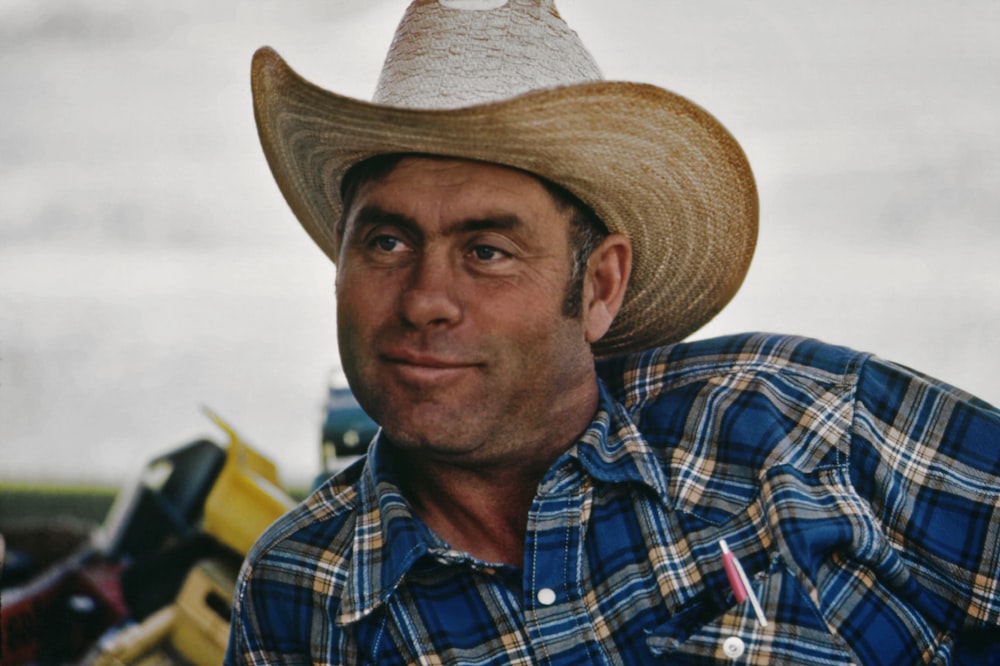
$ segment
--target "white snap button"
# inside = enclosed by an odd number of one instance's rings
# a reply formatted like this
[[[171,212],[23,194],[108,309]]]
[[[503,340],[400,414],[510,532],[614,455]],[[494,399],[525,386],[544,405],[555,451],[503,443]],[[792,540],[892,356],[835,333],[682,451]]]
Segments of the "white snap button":
[[[733,659],[741,657],[745,651],[745,644],[739,637],[731,636],[726,639],[723,643],[723,651],[725,655]]]
[[[556,601],[556,595],[553,589],[547,588],[541,588],[537,594],[537,599],[539,603],[545,606],[550,606]]]

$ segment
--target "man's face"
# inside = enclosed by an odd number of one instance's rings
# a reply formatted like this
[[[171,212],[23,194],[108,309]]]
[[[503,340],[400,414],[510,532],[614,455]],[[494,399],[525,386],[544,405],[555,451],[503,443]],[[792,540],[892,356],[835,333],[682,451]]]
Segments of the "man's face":
[[[409,157],[385,177],[362,185],[348,210],[339,259],[336,288],[340,354],[349,383],[361,403],[395,445],[460,464],[500,463],[512,453],[528,453],[539,447],[563,445],[578,432],[581,411],[588,422],[597,400],[592,357],[585,335],[585,316],[570,319],[562,314],[563,299],[570,279],[569,212],[560,210],[539,181],[527,174],[498,166],[468,161]]]

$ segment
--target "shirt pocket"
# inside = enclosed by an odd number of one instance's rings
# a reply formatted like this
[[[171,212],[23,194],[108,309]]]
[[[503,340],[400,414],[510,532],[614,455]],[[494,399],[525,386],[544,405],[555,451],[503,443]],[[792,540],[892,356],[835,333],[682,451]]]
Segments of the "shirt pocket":
[[[752,587],[759,600],[767,622],[766,627],[760,623],[749,601],[737,604],[729,595],[728,605],[714,606],[708,594],[704,594],[664,624],[647,632],[646,643],[653,663],[688,664],[807,664],[811,666],[844,665],[856,663],[843,641],[829,630],[809,596],[793,574],[777,561],[767,571],[752,577]]]

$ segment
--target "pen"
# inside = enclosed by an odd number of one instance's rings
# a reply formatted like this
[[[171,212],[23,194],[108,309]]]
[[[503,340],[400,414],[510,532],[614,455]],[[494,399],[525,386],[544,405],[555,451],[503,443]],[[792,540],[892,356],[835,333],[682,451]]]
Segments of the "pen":
[[[761,606],[739,561],[729,548],[725,540],[721,539],[719,543],[722,553],[723,566],[737,602],[742,603],[749,600],[759,623],[760,627],[766,627],[768,623]]]

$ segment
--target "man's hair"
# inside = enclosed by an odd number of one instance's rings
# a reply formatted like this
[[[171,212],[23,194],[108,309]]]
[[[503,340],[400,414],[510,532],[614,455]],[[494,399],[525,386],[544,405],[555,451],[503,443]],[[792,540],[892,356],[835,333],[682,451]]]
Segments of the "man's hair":
[[[608,230],[591,208],[564,187],[530,172],[524,172],[538,180],[550,195],[559,212],[570,212],[570,229],[569,240],[573,262],[570,280],[564,298],[562,310],[564,316],[575,318],[581,316],[584,278],[588,261],[592,252],[608,235]],[[345,229],[347,214],[360,188],[365,184],[389,175],[404,157],[436,157],[426,155],[403,153],[393,153],[375,156],[352,166],[345,174],[341,183],[342,214],[336,228],[338,243],[342,240]]]

